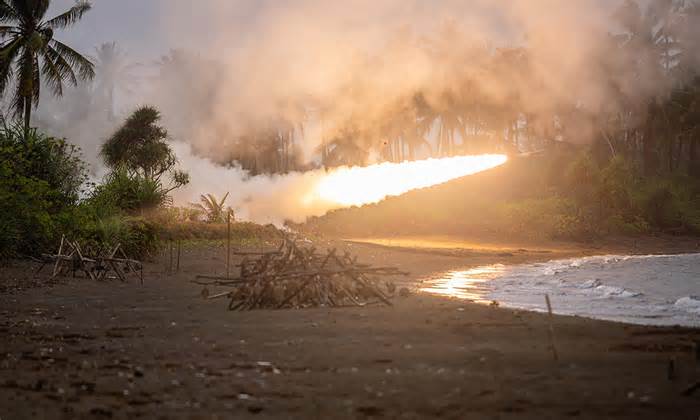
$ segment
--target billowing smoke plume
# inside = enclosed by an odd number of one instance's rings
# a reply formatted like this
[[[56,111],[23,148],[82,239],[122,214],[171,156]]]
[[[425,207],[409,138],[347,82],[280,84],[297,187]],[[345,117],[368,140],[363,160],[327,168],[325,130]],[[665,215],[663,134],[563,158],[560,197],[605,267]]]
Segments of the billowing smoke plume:
[[[154,100],[162,103],[174,124],[185,124],[182,130],[197,153],[225,163],[245,146],[247,137],[286,121],[323,124],[315,139],[305,135],[302,144],[307,152],[349,127],[362,133],[353,140],[366,150],[371,136],[382,129],[381,125],[418,93],[434,109],[448,108],[463,96],[472,96],[474,103],[501,109],[511,104],[527,113],[550,116],[555,109],[582,104],[593,111],[606,104],[611,74],[597,62],[608,53],[613,8],[610,1],[517,0],[508,2],[399,0],[331,2],[323,1],[265,2],[246,26],[230,25],[225,17],[241,5],[237,2],[212,0],[198,4],[194,19],[191,5],[177,3],[166,28],[173,30],[173,43],[183,38],[182,27],[206,25],[206,37],[199,37],[197,57],[175,56],[181,63],[179,68],[197,88],[167,86],[168,77]],[[502,48],[513,48],[513,54],[496,54]],[[528,47],[527,57],[518,53],[518,47]],[[615,73],[614,77],[629,78],[630,74]],[[191,97],[179,95],[184,92],[191,93]]]
[[[502,0],[358,0],[340,1],[174,0],[163,3],[162,22],[154,30],[168,34],[173,49],[148,71],[136,93],[125,96],[124,105],[149,102],[159,107],[174,138],[189,145],[177,146],[184,169],[191,171],[192,185],[176,193],[177,203],[196,201],[200,193],[231,193],[231,204],[257,220],[290,218],[300,219],[307,215],[296,199],[314,175],[250,176],[240,165],[256,173],[268,171],[285,172],[318,166],[319,156],[328,153],[343,154],[344,163],[368,164],[389,150],[395,161],[397,153],[388,139],[399,137],[416,141],[400,147],[399,159],[423,157],[444,145],[436,144],[435,137],[490,139],[489,145],[504,143],[493,140],[516,132],[526,118],[529,138],[586,142],[598,136],[595,123],[602,113],[615,109],[620,98],[641,101],[663,93],[668,87],[658,75],[657,43],[645,42],[660,21],[675,19],[675,15],[660,16],[661,5],[684,2],[653,1],[650,7],[623,7],[625,0]],[[695,66],[699,36],[691,24],[677,24],[683,30],[673,38],[686,40],[685,66]],[[434,122],[429,117],[410,114],[418,108],[440,115],[438,123],[419,128],[415,121]],[[450,127],[449,118],[474,118],[465,129]],[[669,49],[667,67],[681,65]],[[416,130],[408,134],[402,119],[411,119]],[[331,152],[325,147],[328,141],[335,142]]]

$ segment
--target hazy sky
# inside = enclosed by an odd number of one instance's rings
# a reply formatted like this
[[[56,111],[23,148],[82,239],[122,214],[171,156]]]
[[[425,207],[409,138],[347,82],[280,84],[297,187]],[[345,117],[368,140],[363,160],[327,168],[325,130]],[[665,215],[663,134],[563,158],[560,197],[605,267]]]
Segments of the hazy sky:
[[[93,9],[85,15],[79,23],[68,31],[57,35],[60,39],[64,39],[84,52],[91,52],[95,46],[105,42],[116,41],[133,55],[143,57],[159,56],[170,48],[177,47],[193,48],[197,42],[207,41],[208,35],[205,29],[212,18],[226,19],[232,25],[239,25],[251,18],[265,1],[230,0],[215,17],[202,4],[220,3],[215,0],[92,0]],[[53,16],[74,5],[74,0],[53,0],[49,14]]]
[[[93,8],[77,25],[66,32],[58,34],[59,39],[66,40],[83,52],[91,53],[97,45],[106,42],[116,41],[134,57],[141,59],[159,57],[172,47],[212,51],[210,47],[197,48],[198,44],[216,41],[216,48],[235,48],[255,39],[246,38],[252,32],[246,29],[255,27],[256,23],[279,10],[292,9],[298,6],[307,6],[314,1],[304,0],[92,0]],[[480,21],[486,21],[492,27],[500,27],[501,36],[511,37],[509,23],[487,11],[489,2],[478,1],[430,0],[406,0],[402,3],[392,2],[353,0],[371,13],[356,15],[353,24],[361,26],[363,17],[369,22],[383,21],[382,12],[387,21],[403,14],[413,17],[433,14],[437,10],[444,9],[443,17],[461,20],[466,16],[449,15],[457,10],[478,16]],[[49,14],[54,15],[72,6],[76,0],[53,0]],[[578,3],[592,3],[612,9],[620,0],[578,0]],[[220,32],[223,27],[230,34],[235,34],[235,39],[222,39],[211,31]],[[320,1],[319,8],[327,8],[334,0]],[[509,9],[509,0],[504,0],[502,9]],[[346,4],[344,0],[336,4],[342,8]],[[416,26],[421,27],[421,22],[410,22]],[[535,4],[542,0],[530,0]],[[393,7],[381,7],[385,3]]]
[[[207,31],[219,31],[226,26],[228,33],[234,33],[236,39],[225,40],[225,44],[216,47],[233,48],[253,40],[246,38],[250,32],[246,28],[254,27],[258,21],[280,10],[292,9],[297,5],[313,3],[306,0],[92,0],[93,8],[79,23],[65,32],[57,34],[58,38],[67,41],[83,52],[91,53],[97,45],[106,42],[116,41],[133,56],[141,58],[158,57],[171,48],[210,50],[209,48],[196,48],[198,44],[215,40],[221,45],[222,41],[217,35]],[[382,2],[378,1],[370,9],[376,14],[362,16],[369,22],[381,21],[382,13],[388,13],[387,20],[392,20],[396,15],[419,16],[425,12],[443,9],[448,12],[454,7],[455,1],[407,0],[402,7],[382,7]],[[76,0],[53,0],[49,15],[53,16],[73,5]],[[482,12],[481,2],[461,2],[461,10],[470,9],[483,20],[490,17]],[[488,23],[502,26],[503,36],[508,36],[508,22],[498,22],[499,16],[490,16],[494,21]],[[350,23],[361,27],[363,23],[356,15],[354,21]],[[334,3],[319,2],[322,8]],[[358,4],[366,5],[364,0],[357,0]],[[422,22],[410,22],[419,27]],[[344,7],[342,1],[337,3],[338,7]],[[597,2],[601,0],[581,0]],[[458,21],[461,16],[454,16]]]
[[[96,46],[102,43],[115,41],[137,58],[158,57],[172,48],[210,50],[211,46],[206,44],[215,39],[221,44],[219,33],[222,27],[233,29],[226,32],[236,34],[235,39],[227,40],[223,47],[235,48],[247,41],[248,28],[254,26],[262,14],[271,10],[293,7],[295,0],[92,0],[93,9],[85,15],[79,23],[65,32],[57,35],[60,39],[68,41],[83,52],[92,52]],[[52,17],[72,6],[76,0],[53,0],[49,13]]]
[[[91,53],[94,47],[105,42],[117,41],[135,55],[140,56],[158,54],[168,44],[167,40],[168,34],[159,29],[164,18],[159,12],[164,4],[173,0],[95,0],[93,4],[93,9],[83,17],[81,21],[67,32],[58,34],[58,38],[68,41],[83,52]],[[74,5],[74,0],[53,0],[50,14],[54,15]]]

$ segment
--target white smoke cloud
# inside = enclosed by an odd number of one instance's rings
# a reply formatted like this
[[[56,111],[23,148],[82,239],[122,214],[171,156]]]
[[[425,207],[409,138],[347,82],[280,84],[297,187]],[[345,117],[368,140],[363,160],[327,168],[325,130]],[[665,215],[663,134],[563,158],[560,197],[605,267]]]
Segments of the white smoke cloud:
[[[140,90],[122,101],[123,110],[148,102],[157,105],[164,115],[166,127],[180,143],[175,146],[183,168],[191,173],[192,184],[174,194],[178,205],[197,200],[198,194],[231,192],[231,201],[242,217],[265,222],[288,218],[299,220],[326,210],[333,205],[306,208],[299,197],[326,174],[323,170],[269,177],[251,177],[245,171],[215,165],[229,162],[236,148],[243,147],[238,138],[252,126],[265,124],[282,114],[298,117],[297,103],[303,103],[307,114],[303,136],[296,128],[294,138],[306,160],[313,160],[321,140],[341,129],[350,118],[357,126],[376,124],[397,102],[421,90],[431,104],[439,104],[445,89],[456,88],[498,104],[510,104],[513,85],[518,87],[520,107],[530,113],[548,116],[560,106],[584,106],[594,114],[611,103],[611,86],[621,86],[628,91],[650,96],[660,87],[657,78],[633,75],[611,48],[609,32],[616,30],[612,15],[621,0],[350,0],[342,1],[308,0],[283,1],[265,0],[152,0],[140,15],[136,0],[128,0],[119,8],[112,2],[95,3],[95,14],[108,9],[111,18],[133,22],[131,15],[151,16],[147,24],[153,37],[143,37],[144,29],[131,28],[129,32],[139,33],[138,42],[127,33],[120,33],[127,49],[147,50],[148,39],[156,39],[162,49],[181,48],[197,59],[179,67],[180,77],[170,80],[152,66]],[[527,61],[501,71],[485,71],[483,51],[525,46],[529,53]],[[86,127],[74,127],[93,156],[106,133]],[[579,120],[575,129],[582,141],[590,140],[586,121]],[[88,26],[99,31],[100,25],[92,22]]]

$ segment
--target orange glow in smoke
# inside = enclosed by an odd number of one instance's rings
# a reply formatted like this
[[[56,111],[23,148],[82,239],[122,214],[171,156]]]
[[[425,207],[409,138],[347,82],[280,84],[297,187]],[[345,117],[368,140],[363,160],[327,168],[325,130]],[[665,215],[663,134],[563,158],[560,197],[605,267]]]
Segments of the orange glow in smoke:
[[[357,206],[378,202],[389,196],[400,195],[409,191],[441,184],[455,179],[487,170],[504,164],[507,160],[507,155],[475,155],[423,160],[400,163],[383,163],[365,167],[340,168],[321,179],[316,189],[316,193],[320,199],[343,206]]]

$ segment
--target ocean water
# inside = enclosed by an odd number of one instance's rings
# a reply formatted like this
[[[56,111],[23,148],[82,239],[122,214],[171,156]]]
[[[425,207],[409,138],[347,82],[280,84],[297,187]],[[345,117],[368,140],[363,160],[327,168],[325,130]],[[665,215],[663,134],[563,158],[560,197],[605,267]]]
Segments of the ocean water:
[[[425,292],[467,299],[483,303],[498,302],[501,306],[536,311],[546,311],[545,294],[549,294],[554,313],[639,324],[700,326],[700,254],[684,254],[680,255],[661,255],[627,256],[611,255],[557,260],[541,263],[508,266],[499,264],[449,272],[424,280],[420,289]]]

